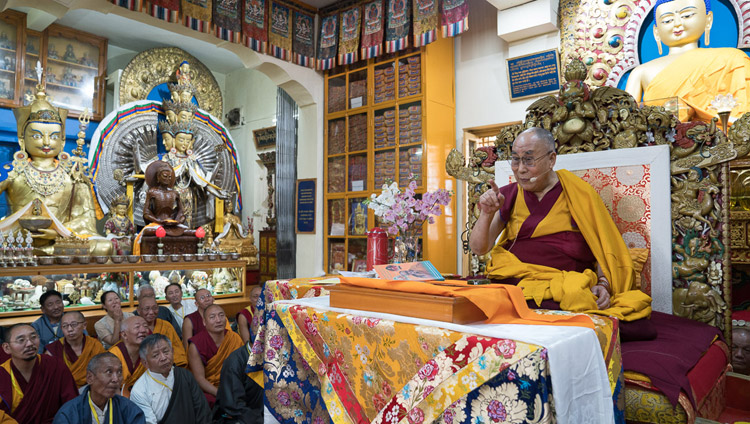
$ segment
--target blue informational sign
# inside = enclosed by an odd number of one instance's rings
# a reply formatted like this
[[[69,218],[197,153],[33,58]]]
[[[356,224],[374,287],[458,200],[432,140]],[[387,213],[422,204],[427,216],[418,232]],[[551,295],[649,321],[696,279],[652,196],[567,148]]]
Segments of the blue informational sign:
[[[558,91],[560,87],[559,56],[556,49],[550,50],[515,58],[507,59],[507,71],[508,75],[510,99],[515,100],[534,96],[538,96]]]
[[[302,233],[315,234],[316,179],[304,179],[302,180],[297,180],[296,195],[296,218],[295,223],[296,229],[296,233]]]

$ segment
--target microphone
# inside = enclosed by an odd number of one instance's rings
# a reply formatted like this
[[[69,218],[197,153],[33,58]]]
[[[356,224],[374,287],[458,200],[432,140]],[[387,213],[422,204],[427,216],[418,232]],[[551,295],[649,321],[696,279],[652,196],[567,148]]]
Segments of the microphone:
[[[553,170],[553,168],[551,168],[537,176],[533,177],[532,177],[528,180],[532,183],[536,182],[539,178]]]

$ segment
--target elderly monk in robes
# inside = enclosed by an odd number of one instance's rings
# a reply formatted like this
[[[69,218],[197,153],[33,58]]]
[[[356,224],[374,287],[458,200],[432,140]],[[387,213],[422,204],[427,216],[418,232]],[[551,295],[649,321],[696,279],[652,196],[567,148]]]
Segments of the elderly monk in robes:
[[[2,346],[3,350],[11,357],[0,365],[0,409],[20,423],[51,423],[58,409],[66,402],[79,395],[72,375],[65,365],[60,361],[47,355],[38,355],[39,336],[30,324],[15,324],[6,333],[6,339]]]
[[[158,310],[157,317],[171,325],[180,340],[182,337],[182,323],[177,321],[170,310],[166,307],[162,306],[158,306]],[[155,289],[150,284],[143,284],[139,286],[137,294],[137,300],[139,301],[144,298],[151,297],[155,299],[156,295]],[[138,311],[134,314],[138,316]]]
[[[511,166],[516,182],[499,188],[491,181],[491,188],[479,198],[480,215],[470,236],[470,246],[475,254],[482,255],[493,249],[487,271],[489,277],[502,283],[519,284],[527,300],[533,300],[538,307],[544,299],[558,302],[561,309],[575,312],[598,313],[629,321],[651,316],[650,297],[634,287],[634,266],[626,246],[606,207],[596,192],[590,185],[566,170],[552,171],[556,161],[555,140],[550,132],[540,128],[531,128],[522,132],[514,141],[511,153]]]
[[[207,400],[190,371],[173,366],[173,345],[169,338],[161,334],[152,334],[145,338],[141,344],[140,351],[141,360],[146,364],[147,370],[136,383],[133,388],[130,399],[134,402],[143,410],[148,424],[201,424],[211,422],[210,411]]]
[[[55,357],[64,363],[68,368],[72,374],[79,389],[87,384],[87,367],[90,360],[95,356],[106,351],[101,343],[96,339],[84,334],[84,330],[86,321],[82,313],[78,311],[70,311],[63,315],[60,325],[63,331],[64,337],[46,346],[46,354]]]
[[[224,310],[218,305],[211,305],[206,308],[204,315],[204,321],[205,329],[190,339],[188,355],[190,368],[196,380],[205,394],[210,406],[213,407],[220,380],[222,365],[231,353],[243,345],[241,337],[234,332],[226,328],[227,319]]]
[[[131,316],[123,321],[120,330],[122,340],[110,348],[109,352],[115,355],[120,361],[122,365],[122,369],[123,383],[121,387],[121,394],[126,397],[130,397],[130,391],[135,383],[145,371],[145,367],[140,359],[139,352],[140,343],[148,334],[149,330],[148,325],[142,317],[138,316]]]
[[[138,315],[145,319],[151,332],[157,334],[161,334],[169,338],[174,348],[174,363],[179,367],[187,367],[187,356],[182,341],[169,323],[157,317],[159,307],[154,297],[144,297],[139,300],[139,305],[137,309]]]
[[[699,48],[699,38],[704,34],[705,46],[710,45],[710,32],[713,22],[710,0],[658,0],[654,6],[654,28],[653,33],[660,56],[662,52],[662,42],[670,48],[668,54],[639,65],[631,71],[625,90],[640,102],[642,94],[644,101],[656,100],[677,96],[687,103],[698,120],[709,122],[718,113],[707,108],[717,94],[732,94],[738,105],[732,112],[731,118],[735,119],[750,110],[750,58],[741,50],[734,48]],[[688,120],[692,116],[680,116],[681,121]]]
[[[183,323],[182,338],[186,351],[188,351],[188,341],[195,335],[196,335],[205,329],[204,318],[204,314],[207,307],[214,304],[215,299],[213,297],[210,291],[204,288],[197,290],[195,294],[195,305],[198,309],[196,311],[186,316]],[[230,327],[228,321],[225,326],[229,331]]]
[[[144,414],[137,405],[126,398],[118,395],[122,382],[122,366],[118,358],[111,353],[105,352],[93,357],[87,366],[87,379],[88,385],[84,390],[81,395],[63,405],[54,418],[53,424],[111,424],[118,423],[145,424]]]

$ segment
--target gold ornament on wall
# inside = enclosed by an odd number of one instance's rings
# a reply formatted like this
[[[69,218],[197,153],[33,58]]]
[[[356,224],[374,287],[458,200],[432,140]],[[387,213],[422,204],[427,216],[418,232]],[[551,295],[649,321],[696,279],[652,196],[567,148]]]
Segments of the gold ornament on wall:
[[[146,99],[153,88],[161,84],[179,82],[178,79],[188,79],[194,88],[194,95],[200,108],[215,116],[223,116],[223,104],[221,91],[218,84],[213,75],[206,66],[184,50],[174,47],[152,49],[144,51],[135,56],[125,68],[121,77],[119,101],[121,105],[134,101]],[[176,72],[184,61],[188,61],[190,75],[177,77]]]

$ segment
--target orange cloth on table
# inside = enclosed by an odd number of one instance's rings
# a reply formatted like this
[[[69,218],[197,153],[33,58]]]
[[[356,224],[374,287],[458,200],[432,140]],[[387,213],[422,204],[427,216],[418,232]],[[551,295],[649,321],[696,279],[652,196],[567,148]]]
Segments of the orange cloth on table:
[[[91,359],[98,354],[106,352],[102,344],[96,339],[90,336],[84,335],[83,347],[80,355],[78,355],[74,361],[66,351],[69,345],[66,346],[65,338],[60,339],[45,348],[55,357],[62,360],[71,372],[75,380],[77,387],[80,388],[87,384],[86,377],[88,364]]]
[[[465,281],[452,280],[423,282],[409,281],[395,281],[349,277],[340,277],[341,284],[377,289],[455,297],[465,297],[487,315],[486,323],[499,324],[553,325],[566,326],[577,326],[595,329],[594,325],[590,318],[584,315],[548,315],[538,314],[528,308],[522,290],[516,286],[501,284],[493,284],[477,286],[469,284]]]
[[[142,237],[144,233],[144,230],[148,228],[155,228],[160,226],[160,224],[151,222],[153,223],[151,223],[147,224],[136,236],[133,242],[133,254],[136,255],[140,255],[141,253],[141,245],[140,247]]]
[[[121,340],[107,351],[118,357],[122,365],[123,371],[123,377],[122,396],[129,398],[131,389],[138,379],[145,373],[146,369],[138,355],[136,363],[130,357],[123,341]]]
[[[597,284],[597,274],[590,269],[583,272],[564,271],[541,265],[524,263],[501,246],[510,239],[504,231],[491,253],[491,261],[487,268],[488,276],[494,279],[517,278],[521,279],[518,286],[522,288],[526,299],[534,299],[538,306],[544,298],[559,302],[563,310],[604,315],[628,321],[649,317],[651,312],[651,297],[635,288],[635,274],[633,262],[626,246],[606,207],[597,193],[590,185],[567,170],[559,170],[557,174],[563,188],[563,192],[555,205],[537,227],[532,237],[550,233],[549,229],[560,225],[560,221],[573,218],[609,283],[612,295],[610,308],[600,311],[596,305],[596,299],[590,288]],[[512,214],[529,215],[522,200],[523,196],[519,194]],[[560,215],[563,210],[569,210],[569,217]],[[561,202],[567,203],[562,207]]]
[[[157,318],[154,327],[153,333],[161,334],[169,338],[171,342],[174,354],[173,360],[175,365],[181,367],[187,367],[188,361],[186,353],[182,341],[179,337],[171,324],[161,319]]]
[[[691,50],[682,54],[652,79],[644,92],[644,101],[653,100],[676,96],[683,100],[695,110],[697,119],[708,123],[718,112],[707,108],[717,94],[732,94],[738,105],[731,113],[731,117],[738,118],[744,113],[750,110],[750,93],[748,88],[750,84],[750,59],[743,51],[733,48],[700,48]]]

